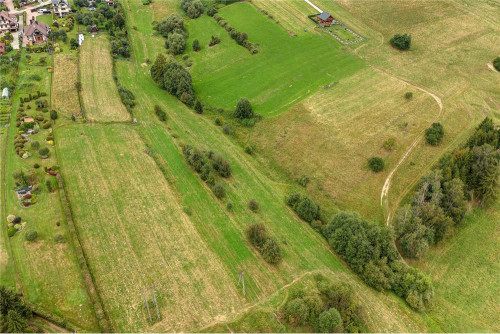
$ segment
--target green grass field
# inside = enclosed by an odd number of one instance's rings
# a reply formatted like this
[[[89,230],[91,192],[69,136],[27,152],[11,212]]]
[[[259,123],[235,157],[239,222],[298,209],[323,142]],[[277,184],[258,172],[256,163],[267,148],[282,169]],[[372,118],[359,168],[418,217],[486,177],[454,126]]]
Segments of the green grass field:
[[[259,54],[251,55],[248,50],[238,45],[229,37],[228,33],[211,18],[206,16],[196,20],[189,21],[187,28],[191,35],[186,43],[189,47],[194,39],[198,39],[203,48],[199,53],[190,53],[193,60],[192,74],[197,95],[206,103],[218,107],[233,109],[240,97],[247,97],[253,104],[256,112],[264,116],[277,115],[311,94],[320,87],[342,79],[354,73],[363,66],[363,61],[340,50],[340,44],[330,36],[326,35],[311,34],[292,37],[285,30],[263,15],[249,3],[238,3],[220,9],[219,13],[231,26],[242,32],[247,32],[251,42],[259,45]],[[222,43],[211,48],[207,46],[212,34],[221,37]]]
[[[441,245],[431,250],[425,259],[414,264],[431,275],[434,283],[436,296],[432,310],[429,315],[437,322],[443,331],[450,332],[498,332],[500,328],[498,317],[500,310],[500,283],[498,279],[500,275],[500,254],[498,248],[500,241],[500,232],[498,226],[500,219],[500,202],[497,201],[493,206],[485,210],[476,209],[468,214],[459,231]]]

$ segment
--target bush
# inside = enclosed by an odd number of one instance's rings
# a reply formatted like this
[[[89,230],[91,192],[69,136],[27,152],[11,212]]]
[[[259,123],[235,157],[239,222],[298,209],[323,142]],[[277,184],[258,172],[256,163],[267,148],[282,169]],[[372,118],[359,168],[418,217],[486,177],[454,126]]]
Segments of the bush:
[[[228,202],[226,206],[226,209],[230,211],[232,210],[233,206],[234,205],[230,202]]]
[[[413,93],[411,92],[406,92],[404,96],[405,98],[405,99],[409,100],[412,99],[413,95]]]
[[[251,244],[258,249],[259,249],[264,246],[264,244],[268,238],[266,230],[263,224],[259,223],[260,224],[251,224],[247,230],[247,236]]]
[[[342,332],[342,319],[340,314],[335,308],[331,308],[328,310],[323,312],[319,315],[318,322],[318,329],[320,333],[331,333]]]
[[[194,106],[195,111],[199,114],[202,114],[203,112],[203,107],[200,101],[198,100],[196,100],[195,107]]]
[[[36,169],[37,169],[41,166],[37,163],[36,163],[32,166]]]
[[[212,35],[211,38],[210,42],[209,43],[209,47],[219,44],[221,41],[219,37],[217,36]]]
[[[223,133],[227,135],[231,135],[233,132],[233,128],[228,124],[224,124],[226,125],[223,125],[222,129]]]
[[[257,201],[255,199],[251,199],[248,204],[249,209],[254,212],[257,212],[259,210],[259,206]]]
[[[57,243],[64,243],[65,241],[64,236],[61,234],[55,234],[53,238],[54,242]]]
[[[14,227],[10,227],[8,230],[8,237],[13,237],[17,231],[18,230]]]
[[[163,111],[159,105],[155,105],[154,108],[155,113],[160,121],[164,121],[163,122],[167,120],[167,116],[165,112]]]
[[[436,146],[441,142],[444,135],[444,131],[443,126],[439,123],[433,123],[430,128],[426,129],[425,134],[426,139],[427,143],[433,146]]]
[[[271,264],[275,265],[279,263],[281,261],[282,257],[281,250],[277,242],[272,238],[268,238],[262,247],[261,253],[265,261]]]
[[[212,190],[215,196],[219,199],[221,199],[225,197],[226,196],[226,192],[224,187],[223,184],[219,183],[216,183],[212,188]]]
[[[196,18],[200,16],[203,12],[204,11],[204,7],[201,1],[199,0],[181,0],[181,7],[186,13],[190,18]]]
[[[225,178],[230,177],[232,172],[230,165],[227,161],[222,155],[218,154],[214,154],[212,157],[212,165],[215,171],[221,176]]]
[[[38,150],[40,151],[38,151],[41,157],[42,156],[48,156],[49,154],[49,148],[45,147],[42,148]]]
[[[40,147],[40,143],[37,141],[32,141],[31,144],[30,144],[33,149],[38,150]]]
[[[27,231],[25,235],[25,240],[31,242],[36,240],[38,236],[38,235],[37,231],[33,230],[29,230],[31,231]]]
[[[167,40],[165,44],[166,48],[171,50],[175,56],[183,53],[185,49],[185,45],[186,43],[184,35],[175,32],[168,35]]]
[[[218,126],[221,126],[223,122],[222,121],[219,117],[216,117],[214,122],[216,122],[214,123]]]
[[[51,110],[50,113],[50,117],[52,120],[56,120],[58,118],[58,114],[57,111],[53,110]]]
[[[294,325],[301,325],[305,324],[309,316],[309,309],[307,305],[302,298],[295,298],[295,299],[288,301],[283,308],[283,312],[285,317],[288,322]]]
[[[244,98],[240,99],[237,105],[234,113],[234,117],[240,119],[245,119],[252,118],[254,115],[251,104],[248,100],[248,99]]]
[[[195,39],[192,44],[193,51],[195,51],[196,52],[201,50],[200,44],[198,40],[196,39]]]
[[[396,141],[396,138],[394,137],[390,137],[388,138],[387,138],[383,145],[384,149],[386,149],[388,151],[392,151],[394,149]]]
[[[500,71],[500,57],[498,57],[493,60],[493,64],[494,68],[498,71]]]
[[[407,34],[395,34],[392,39],[391,37],[390,43],[392,46],[398,49],[403,50],[407,50],[410,48],[411,44],[411,35]]]
[[[207,15],[213,17],[216,13],[217,15],[218,10],[217,12],[217,7],[215,6],[211,6],[207,11]]]
[[[368,164],[370,168],[373,172],[379,172],[383,170],[385,166],[385,164],[383,159],[379,157],[373,157],[369,159]]]

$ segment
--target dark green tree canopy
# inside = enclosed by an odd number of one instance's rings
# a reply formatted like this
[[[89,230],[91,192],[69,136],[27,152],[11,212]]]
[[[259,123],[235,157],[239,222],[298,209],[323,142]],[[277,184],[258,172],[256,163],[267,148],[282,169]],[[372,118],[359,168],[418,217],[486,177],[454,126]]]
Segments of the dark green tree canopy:
[[[235,118],[242,119],[248,119],[253,117],[254,115],[252,107],[248,99],[244,98],[241,98],[238,103],[235,110],[234,115]]]
[[[394,47],[401,50],[407,50],[410,48],[411,44],[411,35],[407,34],[396,34],[390,39],[390,44]]]
[[[433,123],[430,128],[426,129],[425,134],[426,140],[430,145],[434,146],[438,145],[441,142],[444,135],[444,131],[443,126],[439,123]]]

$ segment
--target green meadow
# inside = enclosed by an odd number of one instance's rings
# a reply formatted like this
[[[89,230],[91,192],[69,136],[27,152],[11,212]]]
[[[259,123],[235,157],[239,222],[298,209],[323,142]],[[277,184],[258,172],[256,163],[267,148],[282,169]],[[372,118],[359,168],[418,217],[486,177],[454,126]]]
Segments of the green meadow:
[[[228,33],[212,18],[205,16],[188,22],[186,26],[190,34],[187,44],[189,50],[194,39],[198,39],[202,47],[201,52],[190,52],[193,62],[191,72],[196,92],[200,99],[211,106],[233,109],[239,99],[244,96],[251,101],[257,113],[266,116],[277,115],[308,96],[321,87],[343,79],[364,66],[360,59],[341,50],[341,44],[328,35],[324,34],[309,33],[293,37],[283,28],[259,12],[255,7],[248,3],[238,3],[222,8],[218,14],[238,31],[248,33],[250,43],[258,44],[259,53],[254,55],[231,39]],[[212,47],[207,46],[212,35],[220,36],[222,42]]]

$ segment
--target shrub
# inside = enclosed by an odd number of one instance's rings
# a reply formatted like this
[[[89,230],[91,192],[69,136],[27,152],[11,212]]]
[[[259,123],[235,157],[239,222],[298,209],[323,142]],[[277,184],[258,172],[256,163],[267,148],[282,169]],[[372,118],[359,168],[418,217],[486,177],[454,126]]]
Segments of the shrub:
[[[50,117],[52,120],[56,120],[58,118],[58,114],[57,111],[53,110],[51,110],[50,113]]]
[[[500,57],[496,57],[493,61],[493,64],[494,68],[498,71],[500,71]]]
[[[32,143],[30,144],[33,149],[38,150],[40,147],[40,143],[37,141],[32,141],[34,142],[30,142]]]
[[[164,121],[163,122],[167,120],[167,116],[165,112],[163,111],[159,105],[155,105],[154,108],[155,113],[160,121]]]
[[[221,42],[220,38],[217,36],[212,35],[209,44],[210,47],[218,44]]]
[[[218,117],[216,117],[214,122],[216,122],[214,123],[218,126],[221,126],[222,124],[222,120]]]
[[[413,95],[413,93],[411,92],[406,92],[404,96],[405,98],[405,99],[409,100],[412,99]]]
[[[210,7],[209,7],[207,11],[207,15],[213,17],[216,13],[217,15],[218,10],[217,12],[217,8],[216,6],[212,6]]]
[[[201,48],[200,45],[199,41],[196,39],[195,39],[192,44],[193,51],[198,52],[196,51],[200,51]]]
[[[318,329],[320,333],[329,333],[342,332],[342,319],[340,314],[335,308],[331,308],[328,310],[323,312],[319,315],[318,322]]]
[[[278,244],[275,239],[271,238],[268,238],[264,243],[261,250],[261,253],[265,261],[271,264],[275,265],[279,263],[281,261],[282,257],[281,250]]]
[[[31,231],[27,231],[25,235],[25,240],[31,242],[36,240],[38,236],[38,234],[36,230],[29,230]]]
[[[37,169],[41,166],[37,163],[36,163],[32,166],[36,169]]]
[[[198,100],[196,100],[195,107],[194,106],[195,111],[199,114],[202,114],[203,112],[203,107],[200,101]]]
[[[171,50],[175,56],[183,53],[185,49],[185,45],[186,43],[184,35],[175,32],[168,35],[167,40],[165,44],[166,48]]]
[[[384,149],[389,150],[387,151],[392,151],[394,148],[396,142],[396,138],[394,137],[390,137],[386,139],[383,145]]]
[[[244,98],[240,99],[237,105],[234,113],[234,117],[240,119],[246,119],[251,118],[254,116],[253,112],[252,107],[248,99]]]
[[[245,153],[250,154],[248,155],[252,155],[254,154],[254,150],[252,146],[248,145],[244,148]]]
[[[373,172],[379,172],[383,170],[385,165],[385,164],[382,158],[378,157],[373,157],[369,159],[368,164],[370,168]]]
[[[64,236],[61,234],[55,234],[53,238],[54,242],[57,243],[64,243],[65,241]]]
[[[398,49],[403,50],[407,50],[410,48],[411,44],[411,35],[407,34],[396,34],[391,38],[390,43],[392,46]]]
[[[226,125],[223,125],[222,129],[223,133],[227,135],[231,135],[233,132],[233,128],[228,124],[224,124]]]
[[[212,165],[215,171],[221,176],[225,178],[230,177],[232,172],[230,165],[227,161],[222,155],[218,154],[214,154],[212,157]]]
[[[40,151],[38,151],[41,157],[42,156],[48,156],[49,154],[49,148],[45,147],[42,148],[38,150]]]
[[[17,216],[12,215],[8,215],[7,218],[7,222],[9,223],[13,223],[16,217]]]
[[[259,210],[259,206],[257,201],[254,199],[250,199],[248,205],[248,206],[251,211],[256,212]]]
[[[226,206],[226,209],[230,211],[232,210],[233,206],[234,205],[230,202],[228,202]]]
[[[313,200],[306,196],[302,196],[298,193],[294,193],[289,196],[287,200],[287,204],[298,214],[300,218],[309,223],[312,223],[314,220],[319,219],[320,214],[320,210],[319,206],[315,204]]]
[[[224,188],[223,184],[219,183],[216,183],[212,188],[212,190],[215,196],[220,199],[224,198],[226,194],[225,188]]]
[[[287,302],[283,308],[283,312],[288,322],[294,325],[304,325],[307,320],[309,316],[309,309],[307,305],[302,298],[296,298]]]
[[[204,11],[204,7],[201,1],[199,0],[181,0],[181,7],[186,13],[190,18],[196,18],[200,16],[203,12]]]
[[[52,184],[50,180],[51,179],[47,179],[45,183],[46,187],[48,192],[51,193],[53,190]]]
[[[261,223],[257,223],[259,224],[251,224],[247,230],[247,236],[251,244],[258,249],[264,246],[264,244],[268,238],[266,230],[263,224]]]
[[[10,227],[8,230],[8,237],[13,237],[17,231],[18,230],[14,227]]]
[[[433,123],[430,128],[426,129],[425,134],[426,139],[427,143],[433,146],[436,146],[441,142],[444,135],[444,131],[443,126],[439,123]]]

